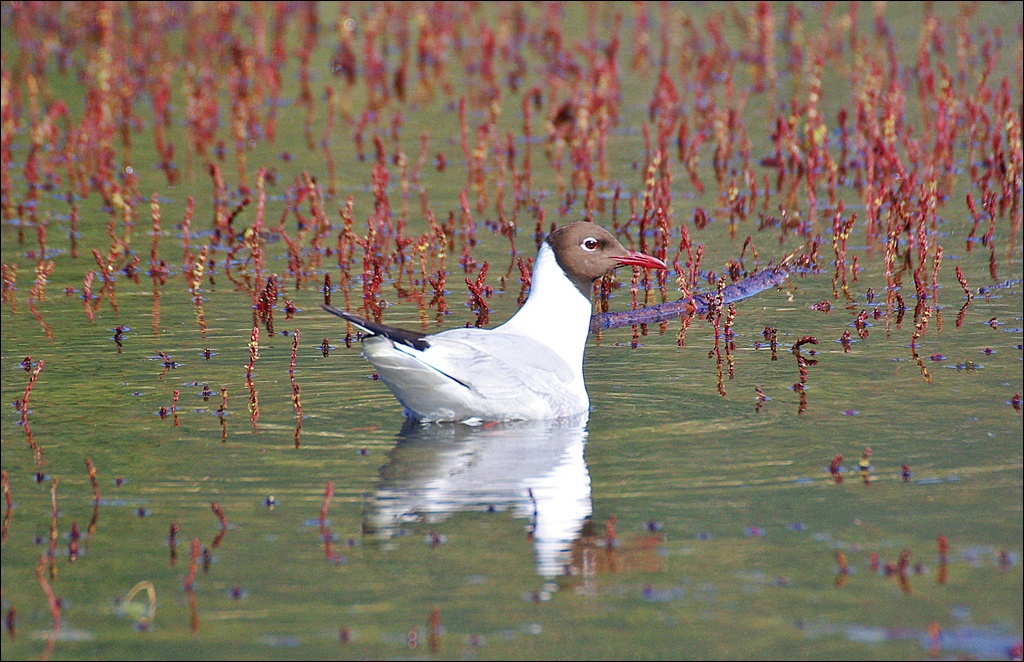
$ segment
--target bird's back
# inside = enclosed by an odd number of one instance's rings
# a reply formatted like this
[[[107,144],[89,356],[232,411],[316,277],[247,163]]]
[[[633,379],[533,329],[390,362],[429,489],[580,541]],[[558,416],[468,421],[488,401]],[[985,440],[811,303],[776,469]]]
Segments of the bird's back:
[[[377,370],[380,377],[413,417],[425,421],[548,419],[574,415],[587,411],[589,403],[584,385],[569,365],[547,346],[527,336],[495,330],[460,328],[429,336],[429,347],[418,349],[380,335],[366,337],[363,342],[363,355]]]

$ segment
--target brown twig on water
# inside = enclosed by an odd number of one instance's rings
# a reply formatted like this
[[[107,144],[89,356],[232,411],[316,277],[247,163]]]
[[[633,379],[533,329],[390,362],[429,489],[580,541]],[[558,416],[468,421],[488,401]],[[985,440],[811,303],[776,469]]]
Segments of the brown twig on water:
[[[226,420],[228,395],[226,387],[221,387],[221,402],[216,414],[220,420],[221,430],[221,443],[225,443],[227,435]]]
[[[296,424],[296,428],[294,434],[294,442],[295,448],[299,448],[300,444],[300,435],[302,427],[303,413],[300,398],[300,388],[295,379],[295,371],[300,335],[299,329],[295,329],[293,333],[293,344],[290,365],[288,370],[291,384],[293,406],[295,410]]]
[[[198,559],[200,555],[200,541],[197,539],[192,539],[190,546],[190,556],[188,573],[184,582],[183,587],[185,591],[191,593],[194,587],[194,581],[198,567]]]
[[[841,551],[836,551],[835,555],[838,568],[838,573],[835,580],[835,586],[842,589],[845,585],[849,575],[849,565],[844,553]]]
[[[40,259],[36,267],[37,280],[28,297],[28,303],[31,312],[43,328],[45,334],[50,341],[54,340],[53,332],[50,326],[43,320],[42,316],[36,308],[36,300],[40,301],[44,299],[44,288],[55,267],[54,261],[50,261],[46,262]]]
[[[2,294],[2,301],[10,303],[12,315],[17,313],[17,303],[14,293],[17,289],[16,285],[17,269],[17,264],[2,264]]]
[[[319,517],[319,532],[321,540],[324,544],[325,559],[330,563],[337,563],[340,557],[334,553],[333,548],[334,539],[328,525],[327,515],[328,509],[334,494],[334,487],[332,482],[328,480],[325,490],[324,497]]]
[[[807,406],[806,393],[806,385],[808,373],[808,368],[817,364],[818,360],[805,357],[802,352],[801,347],[805,344],[818,344],[818,340],[812,336],[803,336],[797,340],[792,347],[792,351],[797,361],[799,373],[799,381],[793,385],[794,390],[798,392],[800,399],[800,403],[798,413],[802,415],[806,410]]]
[[[218,549],[221,545],[228,529],[228,523],[226,519],[222,508],[215,502],[211,502],[210,505],[211,509],[215,514],[217,516],[220,528],[217,535],[211,545],[212,549]]]
[[[10,487],[7,470],[2,470],[2,488],[5,505],[4,512],[4,516],[2,528],[2,536],[0,536],[0,542],[6,542],[8,536],[12,507],[12,500]]]
[[[321,527],[325,526],[328,509],[334,494],[334,487],[332,482],[328,480],[326,487],[322,505],[319,517],[319,522]]]
[[[211,502],[210,506],[212,511],[214,512],[218,519],[219,525],[222,530],[227,529],[228,525],[227,521],[224,514],[223,509],[215,502]]]
[[[94,502],[97,503],[100,501],[100,495],[97,477],[97,471],[92,461],[89,458],[85,458],[85,463],[90,481],[93,490]]]
[[[20,402],[21,410],[21,416],[20,423],[25,430],[26,440],[31,450],[38,469],[40,472],[44,463],[41,448],[34,442],[28,420],[29,408],[29,399],[33,388],[44,366],[44,360],[40,359],[37,363],[31,374],[23,396]]]
[[[843,480],[843,476],[841,472],[841,464],[843,460],[843,455],[840,453],[834,457],[830,464],[829,471],[835,482],[840,484]]]
[[[439,652],[441,631],[440,622],[440,609],[436,607],[432,607],[430,611],[429,624],[429,645],[431,652],[435,653]]]
[[[169,564],[172,568],[176,563],[177,557],[176,538],[179,528],[176,522],[172,521],[169,527],[168,541],[169,555]]]
[[[49,582],[46,577],[45,569],[47,564],[47,559],[44,553],[40,558],[35,570],[36,578],[47,600],[49,606],[53,624],[47,647],[40,659],[47,659],[52,652],[56,637],[60,629],[61,619],[61,600],[56,597]]]
[[[257,391],[252,376],[255,363],[259,358],[259,344],[260,330],[259,326],[254,326],[251,333],[250,341],[248,345],[250,352],[250,360],[247,366],[246,373],[246,382],[250,392],[249,405],[248,409],[250,414],[251,423],[254,430],[257,428],[257,422],[260,415],[260,411]]]

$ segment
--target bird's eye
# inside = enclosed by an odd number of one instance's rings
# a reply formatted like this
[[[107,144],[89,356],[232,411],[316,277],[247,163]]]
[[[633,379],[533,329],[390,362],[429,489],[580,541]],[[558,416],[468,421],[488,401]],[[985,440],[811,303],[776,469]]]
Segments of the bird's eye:
[[[599,242],[595,238],[591,237],[587,237],[580,245],[582,249],[588,252],[593,252],[598,248]]]

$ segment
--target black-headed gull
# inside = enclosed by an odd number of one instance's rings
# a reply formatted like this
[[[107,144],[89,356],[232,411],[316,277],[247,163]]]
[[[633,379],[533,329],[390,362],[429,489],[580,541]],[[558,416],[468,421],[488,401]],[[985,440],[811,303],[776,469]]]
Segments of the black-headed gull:
[[[591,297],[594,281],[622,265],[665,270],[665,263],[652,256],[626,249],[610,232],[593,223],[580,221],[557,228],[544,240],[535,261],[528,300],[509,321],[493,329],[457,328],[430,335],[382,325],[323,304],[322,308],[352,323],[366,334],[362,341],[363,355],[376,369],[380,378],[404,406],[408,417],[426,422],[464,422],[555,419],[582,414],[590,409],[583,374],[583,356],[593,308]]]

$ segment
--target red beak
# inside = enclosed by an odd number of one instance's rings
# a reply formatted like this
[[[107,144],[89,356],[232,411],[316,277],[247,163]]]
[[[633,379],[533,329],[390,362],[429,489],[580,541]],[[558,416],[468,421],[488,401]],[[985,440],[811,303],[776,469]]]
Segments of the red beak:
[[[667,269],[667,265],[661,260],[643,253],[632,251],[628,251],[626,255],[617,259],[619,265],[625,265],[655,269]]]

